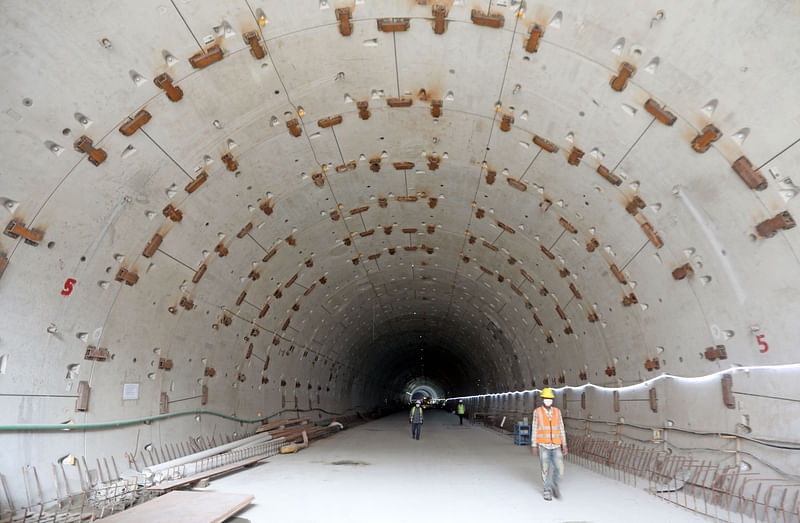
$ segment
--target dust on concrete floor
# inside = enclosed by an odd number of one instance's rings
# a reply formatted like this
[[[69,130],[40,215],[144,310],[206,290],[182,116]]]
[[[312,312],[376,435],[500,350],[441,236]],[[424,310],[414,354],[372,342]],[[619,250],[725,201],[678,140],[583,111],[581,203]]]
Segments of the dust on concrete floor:
[[[230,523],[278,521],[283,523],[392,522],[482,522],[500,519],[523,522],[706,522],[710,520],[645,493],[641,487],[635,488],[569,463],[561,482],[562,500],[542,500],[538,458],[533,458],[529,447],[515,446],[509,437],[478,425],[459,425],[457,416],[438,410],[427,410],[420,441],[412,440],[407,415],[399,413],[342,432],[327,439],[312,443],[311,447],[293,455],[279,455],[258,466],[215,480],[204,490],[255,494],[254,503],[231,519]]]

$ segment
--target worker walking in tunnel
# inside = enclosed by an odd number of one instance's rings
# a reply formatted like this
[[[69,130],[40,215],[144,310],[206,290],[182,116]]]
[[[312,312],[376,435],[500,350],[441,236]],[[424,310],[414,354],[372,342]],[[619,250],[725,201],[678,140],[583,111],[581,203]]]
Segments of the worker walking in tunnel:
[[[463,417],[465,414],[465,405],[463,404],[463,400],[459,400],[457,407],[457,413],[459,417],[460,425],[464,424],[463,423]]]
[[[559,477],[563,475],[564,469],[564,457],[567,453],[567,446],[566,437],[561,410],[553,406],[554,396],[552,389],[546,387],[541,394],[543,405],[533,411],[532,434],[534,438],[531,442],[533,456],[539,456],[543,486],[543,496],[545,500],[551,500],[553,496],[560,499],[560,492],[558,486]]]
[[[411,424],[412,428],[412,439],[420,440],[421,426],[423,422],[423,411],[420,400],[416,400],[415,404],[412,408],[410,414],[409,420]]]

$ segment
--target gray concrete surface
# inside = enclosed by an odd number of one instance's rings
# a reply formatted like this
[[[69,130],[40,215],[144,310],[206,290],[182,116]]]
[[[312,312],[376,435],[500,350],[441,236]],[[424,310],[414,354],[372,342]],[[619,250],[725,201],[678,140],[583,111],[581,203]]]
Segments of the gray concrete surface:
[[[255,503],[237,516],[249,521],[314,522],[475,522],[482,521],[537,522],[569,521],[614,522],[687,522],[708,520],[649,495],[640,488],[634,488],[568,463],[562,483],[562,499],[547,502],[542,499],[538,460],[533,458],[528,447],[513,446],[510,438],[478,425],[458,425],[458,417],[441,411],[427,411],[421,439],[411,440],[407,417],[400,413],[365,424],[318,442],[297,454],[273,457],[268,463],[213,481],[206,490],[249,493],[256,495]]]

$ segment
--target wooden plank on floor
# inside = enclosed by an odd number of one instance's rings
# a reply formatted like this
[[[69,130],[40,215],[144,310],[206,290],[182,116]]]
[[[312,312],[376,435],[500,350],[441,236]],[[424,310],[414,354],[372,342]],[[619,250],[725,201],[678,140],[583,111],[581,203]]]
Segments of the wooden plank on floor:
[[[220,523],[237,513],[249,504],[254,499],[253,495],[247,494],[214,492],[174,491],[122,512],[103,519],[106,523],[140,523],[144,521],[148,523],[173,523],[179,521],[183,523]]]
[[[306,424],[309,422],[309,418],[296,418],[298,419],[280,420],[269,423],[264,424],[256,430],[256,434],[275,429],[280,428],[289,427],[293,425],[302,424]]]
[[[235,463],[201,472],[187,477],[169,481],[162,482],[147,488],[150,491],[167,491],[190,485],[203,479],[211,478],[217,476],[231,472],[235,470],[255,464],[270,457],[266,455],[262,455],[244,461],[240,461]]]

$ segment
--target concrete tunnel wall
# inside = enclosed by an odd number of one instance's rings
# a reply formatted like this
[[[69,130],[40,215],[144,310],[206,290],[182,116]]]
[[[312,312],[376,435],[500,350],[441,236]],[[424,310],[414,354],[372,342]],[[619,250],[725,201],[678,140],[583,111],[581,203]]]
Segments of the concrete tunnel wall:
[[[105,422],[158,415],[163,393],[170,413],[202,408],[246,419],[267,417],[285,408],[355,413],[393,404],[420,377],[452,397],[557,385],[630,386],[657,375],[702,376],[731,367],[796,363],[800,236],[791,219],[799,215],[795,171],[800,160],[799,50],[788,43],[800,16],[794,2],[592,2],[442,1],[446,17],[439,28],[432,1],[187,1],[177,2],[4,2],[2,9],[3,100],[0,191],[5,222],[18,237],[0,236],[0,416],[4,425]],[[796,439],[798,372],[788,369],[735,376],[736,408],[725,409],[718,381],[708,386],[700,409],[689,384],[664,386],[657,415],[633,402],[624,418],[645,425],[674,421],[729,432],[748,415],[754,434],[782,442]],[[65,454],[103,456],[197,436],[248,430],[243,424],[204,413],[112,430],[3,434],[2,472],[28,464],[44,467]],[[72,145],[84,135],[108,155],[97,167]],[[216,44],[224,59],[195,69],[190,58]],[[117,130],[144,109],[152,118],[128,137]],[[80,381],[91,387],[87,411],[75,411]],[[520,410],[507,399],[482,399],[482,408]],[[165,72],[183,95],[171,94],[152,81]],[[405,16],[397,32],[382,31],[380,19]],[[123,400],[123,384],[138,384],[138,399]],[[109,351],[105,361],[85,359],[88,349]],[[531,31],[538,25],[542,33],[534,52]],[[391,107],[398,96],[412,101],[410,107]],[[242,36],[255,30],[253,48]],[[336,17],[348,6],[349,22]]]

